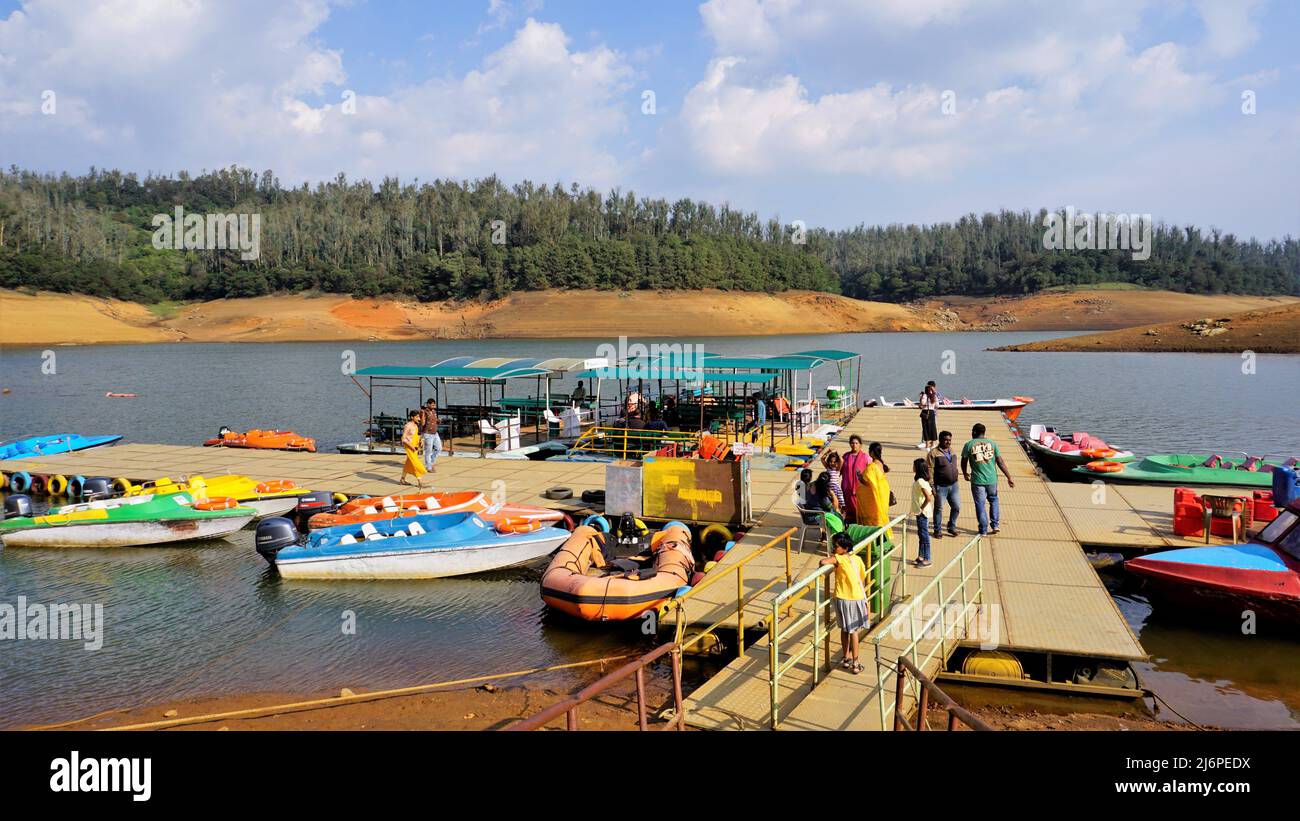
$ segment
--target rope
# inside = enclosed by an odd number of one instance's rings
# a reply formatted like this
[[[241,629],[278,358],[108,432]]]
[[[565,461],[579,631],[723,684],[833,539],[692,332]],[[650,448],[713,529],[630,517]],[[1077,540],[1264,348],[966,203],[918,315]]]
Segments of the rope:
[[[1185,716],[1177,710],[1164,699],[1152,690],[1148,689],[1144,689],[1144,695],[1148,696],[1163,705],[1177,716],[1197,730],[1207,730],[1207,728],[1200,725]]]
[[[105,728],[102,731],[163,729],[176,726],[207,723],[220,720],[254,718],[264,714],[273,714],[334,707],[349,704],[412,695],[438,688],[460,686],[545,672],[606,664],[611,661],[629,658],[635,654],[621,654],[597,659],[461,679],[365,693],[262,706],[231,711]],[[51,730],[82,723],[110,713],[123,712],[132,708],[121,708],[102,712],[91,716],[61,723],[31,727],[30,730]]]

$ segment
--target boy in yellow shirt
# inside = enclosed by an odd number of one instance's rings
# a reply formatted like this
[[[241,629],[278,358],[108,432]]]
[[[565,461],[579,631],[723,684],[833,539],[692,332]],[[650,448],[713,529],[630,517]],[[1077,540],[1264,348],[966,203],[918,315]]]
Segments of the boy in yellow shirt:
[[[835,565],[835,603],[841,627],[841,645],[844,652],[842,668],[858,675],[864,669],[859,660],[859,644],[857,630],[870,627],[865,583],[867,576],[866,567],[858,555],[852,554],[853,544],[847,533],[841,532],[834,535],[832,542],[835,555],[821,560],[820,565]]]

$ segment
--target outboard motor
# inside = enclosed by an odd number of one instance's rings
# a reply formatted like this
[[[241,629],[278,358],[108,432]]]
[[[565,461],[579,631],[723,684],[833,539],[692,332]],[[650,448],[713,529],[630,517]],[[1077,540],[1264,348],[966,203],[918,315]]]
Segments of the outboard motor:
[[[255,546],[257,551],[265,560],[274,565],[276,556],[281,549],[297,544],[299,533],[292,520],[284,517],[274,517],[265,519],[257,525],[255,536]]]
[[[80,498],[85,501],[110,498],[114,493],[111,480],[104,477],[93,477],[82,480]]]
[[[331,492],[323,491],[317,491],[304,494],[298,497],[298,504],[295,510],[295,514],[299,521],[304,522],[312,516],[318,513],[330,513],[338,509],[339,505]]]
[[[33,509],[30,497],[24,494],[16,494],[6,497],[4,503],[4,519],[19,518],[31,518],[33,515]]]

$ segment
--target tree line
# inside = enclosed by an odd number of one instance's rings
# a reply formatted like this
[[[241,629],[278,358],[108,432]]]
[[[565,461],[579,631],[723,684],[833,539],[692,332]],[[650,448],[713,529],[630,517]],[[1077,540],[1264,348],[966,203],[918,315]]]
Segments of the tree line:
[[[41,174],[12,167],[0,173],[0,287],[83,293],[145,302],[249,296],[315,290],[361,296],[399,295],[427,300],[500,298],[518,289],[699,289],[779,292],[792,289],[838,292],[857,298],[904,301],[948,294],[1023,294],[1053,286],[1114,282],[1200,293],[1300,294],[1300,243],[1289,237],[1262,243],[1213,230],[1156,225],[1150,260],[1133,260],[1127,251],[1043,251],[1043,211],[991,213],[933,225],[858,226],[849,230],[806,229],[721,204],[637,197],[635,193],[523,182],[509,187],[495,177],[466,181],[351,181],[341,174],[329,182],[285,188],[272,173],[234,167],[201,174],[146,175],[92,169],[83,176]],[[187,214],[260,214],[258,258],[244,261],[236,251],[155,248],[155,216],[172,213],[179,204]]]

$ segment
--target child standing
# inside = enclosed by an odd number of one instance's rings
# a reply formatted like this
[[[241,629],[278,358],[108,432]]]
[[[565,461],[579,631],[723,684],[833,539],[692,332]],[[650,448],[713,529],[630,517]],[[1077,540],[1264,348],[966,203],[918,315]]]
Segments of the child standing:
[[[934,494],[931,482],[929,462],[923,458],[914,459],[914,483],[912,489],[911,513],[916,516],[919,542],[918,558],[913,565],[917,567],[927,567],[931,565],[931,556],[930,533],[928,524],[933,515]]]
[[[865,566],[859,556],[852,554],[853,543],[847,533],[839,532],[833,538],[832,543],[835,555],[822,559],[820,565],[834,565],[835,586],[834,595],[841,631],[841,644],[844,654],[841,667],[857,675],[864,669],[859,660],[859,644],[857,630],[870,627],[865,584],[867,575]]]

